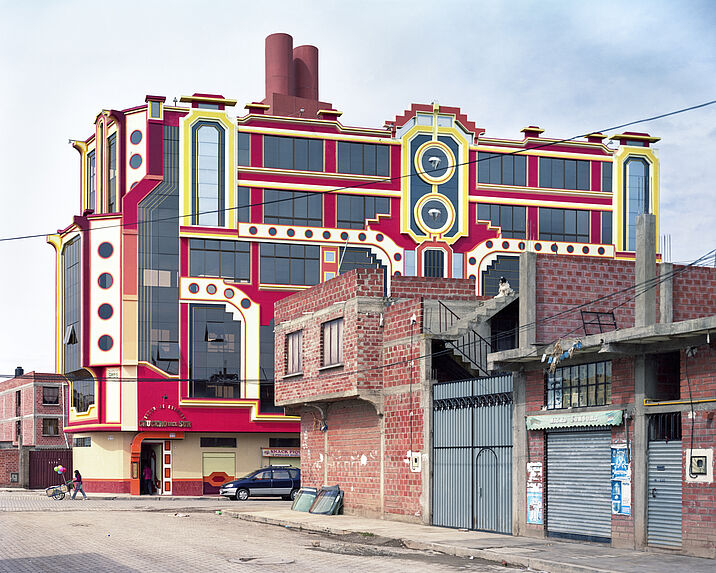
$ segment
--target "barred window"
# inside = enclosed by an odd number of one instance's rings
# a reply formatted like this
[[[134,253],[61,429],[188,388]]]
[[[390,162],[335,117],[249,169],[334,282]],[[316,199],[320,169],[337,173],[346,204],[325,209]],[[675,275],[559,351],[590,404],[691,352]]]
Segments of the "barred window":
[[[73,440],[73,447],[91,447],[91,437],[74,437]]]
[[[286,357],[286,374],[296,374],[302,372],[302,331],[297,331],[286,335],[286,349],[285,353]]]
[[[545,378],[547,409],[561,409],[573,407],[580,407],[604,405],[611,404],[611,391],[612,375],[611,362],[600,362],[568,367],[557,368],[554,373],[548,373]]]
[[[343,360],[343,350],[342,337],[343,331],[343,318],[339,318],[322,324],[322,366],[329,366],[342,364]]]
[[[42,432],[43,436],[59,436],[59,419],[55,418],[43,418],[42,423]]]

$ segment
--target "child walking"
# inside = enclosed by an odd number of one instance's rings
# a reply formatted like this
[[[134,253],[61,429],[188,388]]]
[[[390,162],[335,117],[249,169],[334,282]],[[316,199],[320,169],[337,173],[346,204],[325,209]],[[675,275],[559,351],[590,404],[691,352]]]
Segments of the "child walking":
[[[83,489],[82,477],[79,471],[75,469],[74,474],[74,491],[72,495],[72,499],[74,500],[79,490],[82,494],[85,501],[87,498],[87,496]]]

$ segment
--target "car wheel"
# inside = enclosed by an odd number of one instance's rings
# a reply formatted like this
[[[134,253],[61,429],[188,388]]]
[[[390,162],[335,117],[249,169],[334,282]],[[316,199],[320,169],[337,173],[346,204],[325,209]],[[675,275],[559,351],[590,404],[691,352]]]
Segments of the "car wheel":
[[[237,500],[244,501],[248,499],[249,497],[249,491],[243,488],[236,491],[235,498]]]
[[[292,489],[290,493],[289,498],[291,501],[295,500],[296,497],[298,492],[298,489]]]

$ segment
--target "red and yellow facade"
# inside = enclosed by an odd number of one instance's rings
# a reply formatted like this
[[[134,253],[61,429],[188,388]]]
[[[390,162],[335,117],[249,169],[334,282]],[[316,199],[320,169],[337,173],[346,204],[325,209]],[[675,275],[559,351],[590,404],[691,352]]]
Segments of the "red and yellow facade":
[[[81,470],[90,490],[139,493],[143,465],[151,465],[156,488],[164,494],[210,494],[224,481],[273,460],[261,453],[293,445],[298,439],[298,421],[273,405],[273,305],[278,300],[358,266],[382,267],[388,282],[393,275],[471,278],[477,294],[494,294],[495,276],[505,275],[516,286],[516,256],[524,250],[605,258],[632,258],[630,222],[639,210],[658,214],[658,159],[647,134],[618,134],[610,144],[602,133],[571,140],[547,139],[539,128],[529,127],[515,140],[489,137],[457,108],[416,104],[378,129],[343,126],[339,112],[317,98],[317,54],[304,45],[292,50],[285,34],[267,38],[267,66],[300,70],[278,85],[275,70],[267,69],[267,97],[235,114],[235,100],[208,94],[193,94],[169,106],[163,96],[147,96],[143,104],[123,110],[104,110],[96,117],[92,135],[74,143],[80,158],[78,213],[70,224],[47,238],[57,253],[57,371],[71,379],[73,390],[68,430],[75,439],[74,465]]]

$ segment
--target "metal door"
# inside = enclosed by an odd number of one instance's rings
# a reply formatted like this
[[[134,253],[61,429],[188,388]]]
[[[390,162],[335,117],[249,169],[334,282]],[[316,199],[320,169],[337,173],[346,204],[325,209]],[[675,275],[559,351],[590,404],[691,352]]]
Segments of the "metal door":
[[[546,516],[548,535],[593,541],[608,542],[611,538],[611,431],[600,431],[598,432],[583,432],[549,433],[547,443],[547,507]]]
[[[29,451],[29,489],[40,489],[59,484],[65,481],[71,480],[73,475],[72,450],[68,449],[54,450],[46,449],[48,450],[39,450]],[[61,476],[54,470],[54,466],[63,465],[68,470]]]
[[[648,459],[647,522],[647,543],[651,545],[677,548],[681,547],[682,539],[682,441],[676,441],[666,442],[658,441],[649,442]]]
[[[436,525],[512,534],[512,375],[498,376],[438,384],[433,387],[432,523]]]

